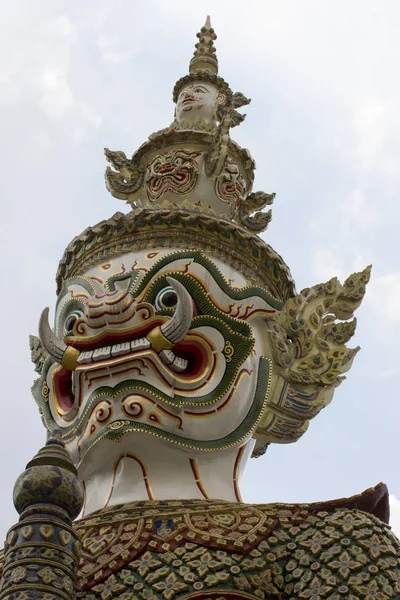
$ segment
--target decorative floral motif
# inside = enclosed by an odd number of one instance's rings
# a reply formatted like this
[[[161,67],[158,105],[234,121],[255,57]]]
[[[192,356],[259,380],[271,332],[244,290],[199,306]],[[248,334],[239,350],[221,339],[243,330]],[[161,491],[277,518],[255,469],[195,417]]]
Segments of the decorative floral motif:
[[[175,600],[193,593],[216,594],[223,596],[237,590],[263,600],[272,597],[319,600],[390,600],[400,595],[400,545],[385,525],[367,513],[347,509],[315,510],[311,506],[271,505],[249,506],[213,501],[174,501],[161,506],[156,502],[134,503],[95,514],[79,522],[77,528],[84,544],[78,584],[78,599],[87,600]],[[70,583],[57,574],[60,569],[40,568],[30,574],[58,584],[68,593]],[[103,536],[108,536],[107,542],[99,552],[91,553],[92,545]],[[170,532],[167,537],[157,535],[160,522],[167,523]],[[19,567],[14,569],[14,578],[26,578],[27,574]],[[128,533],[134,535],[133,539],[122,540]],[[220,538],[209,533],[218,529]],[[218,539],[224,547],[217,547]]]
[[[347,580],[350,574],[351,570],[353,570],[361,567],[362,563],[352,560],[348,552],[346,551],[339,556],[337,560],[332,561],[327,565],[334,570],[337,570],[339,575],[342,579]]]
[[[192,554],[199,557],[188,562],[188,566],[195,568],[199,576],[202,577],[207,574],[208,574],[209,570],[215,570],[221,566],[221,562],[214,560],[210,552],[206,552],[204,548],[199,548]]]
[[[20,475],[14,487],[14,503],[20,513],[26,505],[36,502],[46,500],[64,508],[75,518],[81,510],[83,501],[83,496],[82,487],[76,475],[70,471],[55,465],[47,464],[33,466],[29,468]]]
[[[45,584],[49,584],[56,580],[58,578],[54,571],[48,566],[46,566],[46,567],[39,571],[38,570],[38,575],[42,580]]]
[[[162,593],[163,597],[167,600],[169,600],[174,597],[177,593],[188,589],[188,586],[184,583],[180,582],[177,577],[174,573],[169,573],[165,580],[159,582],[153,585],[154,589]]]
[[[252,587],[255,591],[255,594],[259,597],[263,599],[273,594],[279,594],[279,590],[273,585],[271,572],[270,570],[266,570],[257,575],[253,575],[248,578],[250,582]]]
[[[388,551],[396,555],[396,552],[392,545],[387,543],[389,541],[385,538],[385,543],[382,543],[382,538],[379,538],[375,533],[371,538],[364,540],[360,540],[360,544],[363,548],[367,549],[370,555],[374,559],[381,557],[381,553],[384,553]]]
[[[332,544],[332,540],[329,536],[324,536],[320,531],[316,531],[310,539],[303,541],[302,537],[306,536],[306,534],[299,536],[299,540],[300,540],[299,544],[303,547],[307,548],[312,554],[316,555],[320,554],[324,547]]]
[[[145,552],[141,557],[130,564],[139,574],[143,578],[149,571],[161,566],[162,563],[158,560],[154,559],[150,552]]]
[[[101,551],[113,541],[115,537],[115,532],[112,531],[110,527],[105,527],[100,529],[96,535],[92,537],[88,537],[84,540],[83,545],[84,549],[89,551],[93,555]]]
[[[33,594],[28,592],[22,592],[24,591],[20,592],[18,596],[18,600],[33,600]],[[52,598],[48,600],[54,600],[54,597],[52,597]]]
[[[19,566],[12,570],[11,575],[10,577],[12,582],[17,583],[22,580],[26,577],[26,569],[21,566]]]
[[[101,600],[109,600],[115,597],[115,594],[126,590],[126,586],[118,582],[117,578],[112,574],[104,583],[97,585],[93,587],[93,591],[100,593]]]
[[[313,600],[320,600],[320,598],[326,597],[332,588],[330,586],[326,586],[316,575],[312,580],[308,588],[298,594],[300,598],[309,598]]]
[[[381,592],[376,581],[373,581],[366,585],[355,586],[355,590],[360,596],[366,600],[386,600],[391,597]]]

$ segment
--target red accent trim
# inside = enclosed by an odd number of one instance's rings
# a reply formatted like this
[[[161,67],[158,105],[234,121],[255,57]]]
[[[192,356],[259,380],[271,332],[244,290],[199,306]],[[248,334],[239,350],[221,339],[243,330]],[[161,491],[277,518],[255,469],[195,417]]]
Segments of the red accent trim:
[[[62,368],[55,373],[53,378],[54,384],[54,393],[56,397],[59,408],[67,414],[73,408],[74,404],[74,397],[72,393],[72,371]]]
[[[340,508],[357,509],[371,514],[388,524],[390,515],[389,504],[389,495],[387,485],[381,482],[373,488],[368,489],[360,494],[347,498],[338,499],[324,502],[313,503],[309,505],[308,510],[315,512],[322,511],[331,511]]]
[[[66,338],[65,343],[81,351],[90,350],[120,342],[131,341],[144,337],[153,329],[158,326],[162,326],[165,321],[164,319],[160,319],[154,318],[149,322],[137,327],[120,331],[106,331],[101,335],[92,341],[86,339],[72,338]]]
[[[246,446],[242,446],[239,450],[235,461],[233,473],[233,482],[236,499],[239,501],[237,502],[243,502],[240,492],[239,486],[239,482],[238,480],[240,463]]]
[[[196,461],[195,459],[190,458],[189,460],[190,464],[197,486],[203,495],[205,499],[211,499],[211,498],[208,494],[201,480]]]

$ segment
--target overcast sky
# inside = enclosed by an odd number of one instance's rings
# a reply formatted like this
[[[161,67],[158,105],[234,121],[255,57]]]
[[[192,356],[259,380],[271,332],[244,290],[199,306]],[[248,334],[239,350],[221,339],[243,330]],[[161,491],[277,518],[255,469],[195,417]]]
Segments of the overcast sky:
[[[187,73],[197,33],[209,13],[218,37],[216,42],[221,74],[234,89],[252,98],[245,123],[233,131],[234,140],[250,150],[258,165],[254,190],[277,193],[272,222],[263,238],[279,252],[291,269],[299,290],[337,275],[342,278],[373,263],[372,278],[362,307],[358,311],[357,334],[350,345],[362,347],[346,380],[336,392],[332,404],[317,416],[296,446],[271,446],[264,457],[251,461],[241,484],[245,502],[314,501],[353,495],[384,480],[392,493],[393,526],[400,536],[399,409],[400,277],[399,254],[400,156],[400,44],[399,39],[400,5],[397,0],[283,0],[279,3],[271,0],[204,0],[200,2],[153,0],[3,0],[0,25],[1,237],[3,262],[2,325],[2,406],[1,439],[3,457],[0,527],[1,537],[17,518],[11,502],[14,480],[44,441],[44,431],[29,388],[34,377],[28,343],[28,333],[37,333],[38,316],[44,306],[55,306],[55,269],[66,245],[85,228],[126,207],[108,194],[104,185],[104,146],[132,154],[150,133],[168,125],[173,117],[172,89],[177,79]]]

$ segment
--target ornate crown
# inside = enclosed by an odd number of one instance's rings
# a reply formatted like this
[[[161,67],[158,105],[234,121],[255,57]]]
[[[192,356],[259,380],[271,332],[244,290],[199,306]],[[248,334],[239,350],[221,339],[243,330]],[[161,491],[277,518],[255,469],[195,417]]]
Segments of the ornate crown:
[[[189,74],[179,79],[174,88],[173,98],[178,107],[171,126],[155,133],[129,158],[121,151],[104,150],[110,165],[105,174],[107,188],[113,196],[130,204],[133,210],[127,215],[118,213],[108,220],[86,230],[69,245],[61,261],[57,276],[58,290],[65,278],[81,273],[90,264],[111,255],[147,245],[152,246],[192,247],[206,250],[220,257],[243,272],[259,284],[267,286],[279,300],[285,300],[293,294],[293,283],[288,268],[280,257],[256,235],[265,230],[271,218],[271,210],[262,213],[263,208],[272,203],[275,195],[262,192],[252,192],[255,164],[249,152],[231,140],[230,129],[243,121],[244,117],[237,109],[251,102],[242,93],[233,93],[229,86],[218,74],[218,62],[214,45],[216,36],[208,17],[204,26],[197,35],[199,39],[189,66]]]

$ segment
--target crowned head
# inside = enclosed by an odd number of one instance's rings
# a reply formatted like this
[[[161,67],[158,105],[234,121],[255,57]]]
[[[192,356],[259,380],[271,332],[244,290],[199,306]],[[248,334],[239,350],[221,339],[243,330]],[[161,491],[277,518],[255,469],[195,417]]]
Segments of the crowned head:
[[[205,80],[198,79],[183,86],[178,96],[176,106],[176,119],[178,123],[189,122],[193,122],[201,119],[209,124],[217,122],[218,116],[218,109],[227,103],[227,95],[218,89],[216,85]]]
[[[32,354],[39,376],[32,389],[48,433],[57,428],[86,486],[88,511],[133,499],[214,497],[240,500],[237,488],[238,475],[252,452],[259,456],[271,442],[293,442],[305,432],[309,420],[329,401],[340,373],[351,365],[352,356],[343,344],[338,351],[327,324],[324,330],[327,338],[321,346],[328,358],[311,356],[314,332],[319,326],[314,315],[334,305],[332,297],[344,297],[338,285],[331,283],[306,290],[304,297],[296,298],[290,272],[280,256],[254,233],[265,229],[269,213],[250,214],[271,203],[274,195],[261,192],[250,194],[255,166],[248,152],[229,140],[229,129],[244,117],[235,111],[250,101],[240,93],[234,94],[219,74],[213,41],[216,37],[208,18],[200,33],[188,75],[179,80],[174,88],[177,124],[150,137],[129,160],[122,151],[105,153],[116,171],[106,171],[107,187],[115,197],[132,203],[133,210],[89,227],[68,246],[59,267],[54,326],[50,328],[47,308],[40,321],[40,338],[31,338]],[[348,307],[359,302],[349,283],[349,297],[334,309],[348,319]],[[353,334],[350,323],[340,339]]]
[[[173,93],[173,99],[176,104],[176,119],[178,123],[202,120],[209,124],[214,123],[219,119],[222,107],[228,104],[232,94],[228,84],[218,74],[218,60],[213,42],[217,37],[211,25],[210,17],[207,17],[206,23],[197,35],[199,40],[189,66],[189,74],[183,77],[176,83]]]

